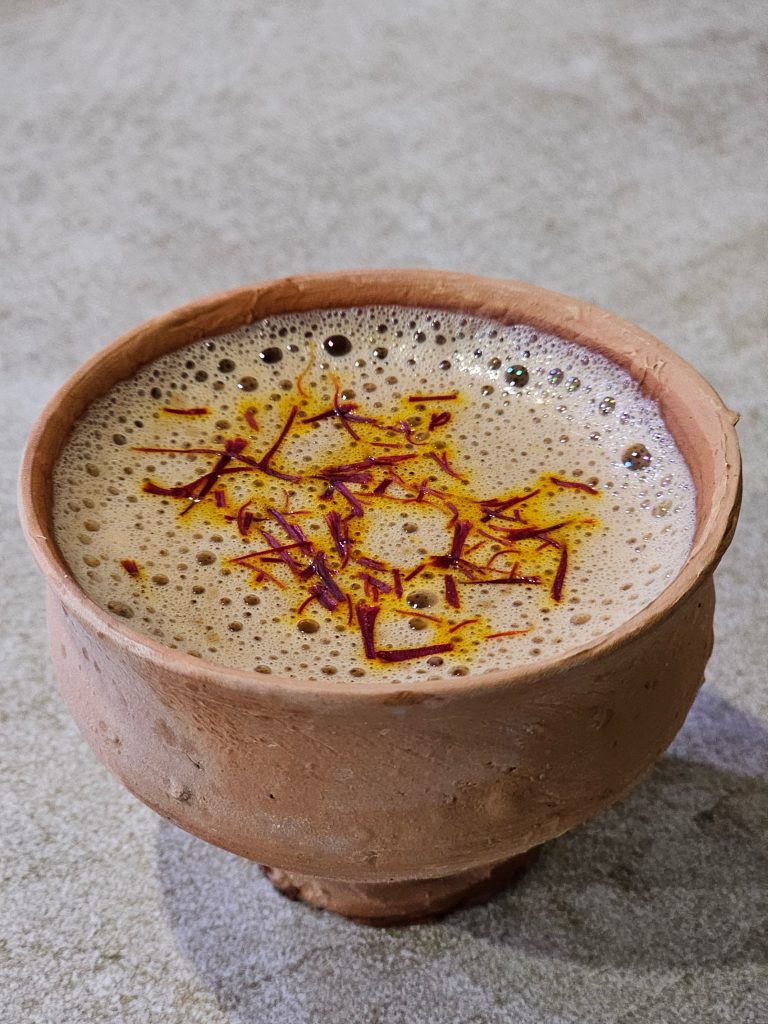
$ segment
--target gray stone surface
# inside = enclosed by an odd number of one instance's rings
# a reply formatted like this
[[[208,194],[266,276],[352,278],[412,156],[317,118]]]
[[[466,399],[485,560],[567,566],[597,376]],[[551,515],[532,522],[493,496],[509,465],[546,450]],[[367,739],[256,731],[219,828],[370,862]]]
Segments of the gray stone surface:
[[[298,1022],[404,1024],[768,1022],[768,870],[765,859],[768,807],[766,379],[766,199],[765,5],[753,0],[688,4],[673,0],[540,0],[526,4],[289,0],[285,3],[7,0],[0,5],[1,247],[0,282],[2,640],[0,704],[0,1021],[42,1024],[234,1024]],[[42,587],[20,538],[14,503],[15,472],[23,439],[42,402],[87,355],[133,323],[194,296],[270,275],[360,265],[436,266],[525,279],[595,301],[656,332],[706,375],[741,416],[747,488],[740,530],[718,576],[717,644],[703,692],[673,749],[627,801],[553,845],[519,887],[488,905],[410,930],[368,931],[278,898],[253,867],[161,823],[102,770],[81,741],[52,683],[43,624]]]

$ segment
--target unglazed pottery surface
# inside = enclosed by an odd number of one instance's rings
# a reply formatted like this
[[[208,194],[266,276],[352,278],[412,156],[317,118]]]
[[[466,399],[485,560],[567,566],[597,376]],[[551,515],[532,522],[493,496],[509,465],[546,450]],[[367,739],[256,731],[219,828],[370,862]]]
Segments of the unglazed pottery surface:
[[[714,594],[712,574],[735,529],[740,496],[740,467],[733,415],[688,365],[646,332],[582,302],[519,283],[424,271],[364,271],[279,280],[199,300],[130,331],[84,365],[48,404],[31,435],[22,469],[21,498],[26,536],[48,584],[48,610],[54,666],[61,690],[85,738],[111,771],[158,813],[212,843],[269,866],[277,887],[358,919],[382,921],[426,917],[505,880],[524,864],[520,857],[617,800],[665,750],[680,727],[700,685],[711,649]],[[212,665],[162,646],[96,607],[73,581],[51,538],[51,473],[63,440],[88,403],[147,361],[191,340],[223,332],[270,313],[367,304],[393,304],[458,309],[507,322],[523,321],[601,352],[627,369],[657,403],[690,468],[697,491],[697,527],[691,554],[682,572],[656,600],[609,635],[562,658],[486,674],[406,686],[369,682],[346,686],[259,675]]]

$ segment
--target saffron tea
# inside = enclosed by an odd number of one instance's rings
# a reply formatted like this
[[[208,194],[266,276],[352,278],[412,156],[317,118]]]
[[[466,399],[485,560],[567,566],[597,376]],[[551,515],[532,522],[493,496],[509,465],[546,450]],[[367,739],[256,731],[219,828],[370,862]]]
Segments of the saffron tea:
[[[696,497],[691,475],[656,407],[627,372],[593,351],[522,324],[506,324],[454,312],[393,306],[341,309],[271,316],[224,335],[202,339],[148,363],[91,405],[66,442],[53,474],[56,541],[77,581],[96,603],[169,647],[231,667],[310,679],[409,681],[487,671],[561,656],[608,634],[656,598],[685,563],[694,535]]]

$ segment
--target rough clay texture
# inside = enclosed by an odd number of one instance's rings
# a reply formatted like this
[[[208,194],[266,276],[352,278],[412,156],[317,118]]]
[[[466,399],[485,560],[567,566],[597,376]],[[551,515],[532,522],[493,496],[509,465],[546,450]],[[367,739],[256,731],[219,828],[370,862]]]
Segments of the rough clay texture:
[[[768,816],[768,704],[766,700],[765,405],[765,111],[760,68],[768,24],[759,4],[543,3],[532,5],[309,5],[40,3],[5,3],[0,18],[4,187],[0,359],[3,384],[1,761],[0,1018],[1,1022],[364,1022],[421,1024],[724,1022],[763,1024],[768,1017],[768,872],[764,853]],[[650,329],[701,370],[742,417],[746,496],[737,538],[718,573],[717,641],[706,685],[672,750],[624,803],[550,846],[518,887],[487,905],[409,930],[369,931],[280,898],[256,868],[160,822],[100,768],[82,742],[52,683],[42,619],[42,587],[17,528],[13,484],[22,441],[43,400],[88,353],[146,316],[221,287],[297,271],[372,264],[442,266],[526,279],[594,301]]]

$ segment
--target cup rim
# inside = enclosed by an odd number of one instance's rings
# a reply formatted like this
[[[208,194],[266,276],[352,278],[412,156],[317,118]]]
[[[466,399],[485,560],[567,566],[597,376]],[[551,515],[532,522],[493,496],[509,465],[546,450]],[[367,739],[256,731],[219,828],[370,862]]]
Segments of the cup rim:
[[[135,326],[96,352],[69,376],[48,401],[33,424],[24,450],[19,479],[20,516],[27,543],[49,587],[91,629],[163,670],[171,669],[209,690],[245,696],[294,692],[335,700],[390,697],[405,692],[424,700],[522,684],[575,669],[633,641],[675,610],[713,571],[731,541],[738,516],[741,494],[741,462],[735,427],[738,418],[699,373],[654,336],[622,318],[580,300],[519,281],[424,269],[369,269],[310,274],[269,280],[196,299]],[[697,527],[691,554],[677,575],[657,597],[611,631],[560,656],[479,673],[400,683],[382,680],[326,682],[239,669],[202,659],[162,644],[98,606],[71,574],[52,534],[50,493],[52,469],[72,425],[101,389],[82,402],[77,415],[62,415],[62,406],[84,393],[100,371],[111,369],[106,388],[132,374],[139,365],[192,341],[220,334],[271,313],[362,305],[399,305],[461,311],[499,321],[526,323],[599,352],[626,369],[654,400],[695,478],[697,489]],[[700,462],[710,468],[712,495],[702,493],[695,471]],[[164,338],[163,346],[136,362],[136,349],[151,351],[153,339]],[[707,437],[709,450],[690,442]]]

